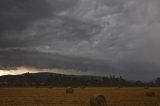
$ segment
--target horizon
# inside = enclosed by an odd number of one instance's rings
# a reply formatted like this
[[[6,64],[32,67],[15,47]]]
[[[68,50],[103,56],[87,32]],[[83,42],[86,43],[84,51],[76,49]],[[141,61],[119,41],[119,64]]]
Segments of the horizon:
[[[154,78],[149,80],[148,78],[148,80],[138,79],[134,79],[126,78],[123,76],[119,74],[120,75],[110,74],[103,75],[99,74],[101,75],[96,74],[92,74],[84,72],[85,73],[81,73],[83,71],[71,69],[61,69],[63,68],[59,69],[61,68],[57,69],[59,68],[51,69],[38,69],[31,67],[26,67],[22,66],[24,67],[17,67],[19,68],[9,70],[5,69],[1,70],[3,69],[0,69],[0,77],[8,75],[22,75],[28,73],[32,74],[43,73],[47,73],[60,74],[67,75],[82,76],[88,76],[103,77],[107,77],[111,76],[120,77],[120,76],[126,80],[129,81],[138,81],[147,82],[151,82],[160,77],[156,77]],[[76,73],[79,71],[80,73]]]

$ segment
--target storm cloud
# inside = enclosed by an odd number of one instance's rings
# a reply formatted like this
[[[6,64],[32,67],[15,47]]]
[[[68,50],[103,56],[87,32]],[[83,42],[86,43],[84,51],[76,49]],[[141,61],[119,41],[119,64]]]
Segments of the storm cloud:
[[[1,67],[11,67],[10,66],[14,67],[23,65],[43,68],[55,68],[53,67],[70,68],[92,70],[90,74],[104,75],[104,73],[109,74],[117,74],[129,79],[138,79],[145,80],[154,78],[160,76],[160,55],[159,57],[160,51],[159,44],[160,38],[159,34],[160,32],[160,0],[86,0],[26,0],[28,1],[20,0],[0,0],[0,49]],[[27,60],[26,55],[30,56]],[[37,58],[35,59],[31,60],[33,58]]]

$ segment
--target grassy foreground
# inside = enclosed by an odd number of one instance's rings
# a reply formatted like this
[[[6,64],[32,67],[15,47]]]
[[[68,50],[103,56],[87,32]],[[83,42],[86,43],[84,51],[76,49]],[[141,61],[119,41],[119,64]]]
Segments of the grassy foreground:
[[[101,94],[105,95],[108,104],[131,104],[148,103],[152,104],[156,103],[160,103],[160,88],[151,88],[147,89],[141,88],[84,88],[86,89],[79,88],[75,88],[74,90],[74,94],[66,94],[65,90],[67,89],[65,88],[0,88],[0,106],[4,106],[2,105],[8,106],[12,105],[13,106],[21,106],[21,105],[25,106],[29,105],[28,106],[34,105],[33,106],[41,105],[39,106],[89,106],[89,100],[92,95],[97,94]],[[149,97],[145,96],[145,92],[155,92],[156,95],[153,97]],[[149,106],[153,106],[155,105],[151,105]]]

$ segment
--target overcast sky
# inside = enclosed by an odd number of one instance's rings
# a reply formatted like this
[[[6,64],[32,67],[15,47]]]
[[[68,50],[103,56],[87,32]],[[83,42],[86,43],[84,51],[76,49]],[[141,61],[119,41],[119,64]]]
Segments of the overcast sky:
[[[160,29],[160,0],[1,0],[0,3],[0,65],[1,69],[25,66],[32,67],[50,69],[56,68],[73,69],[80,69],[84,74],[99,75],[121,75],[129,79],[150,80],[160,76]],[[79,70],[74,72],[80,74]]]

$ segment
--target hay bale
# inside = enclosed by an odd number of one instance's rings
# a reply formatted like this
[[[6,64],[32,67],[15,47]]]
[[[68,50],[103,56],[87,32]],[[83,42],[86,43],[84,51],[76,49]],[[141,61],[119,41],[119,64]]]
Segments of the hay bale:
[[[144,89],[149,89],[149,87],[147,86],[145,86]]]
[[[152,97],[156,96],[155,92],[147,92],[146,91],[145,96]]]
[[[90,106],[107,106],[107,102],[105,96],[104,95],[100,95],[99,94],[92,96],[90,99]]]
[[[71,87],[70,87],[66,89],[66,94],[73,94],[74,93],[74,89]]]

